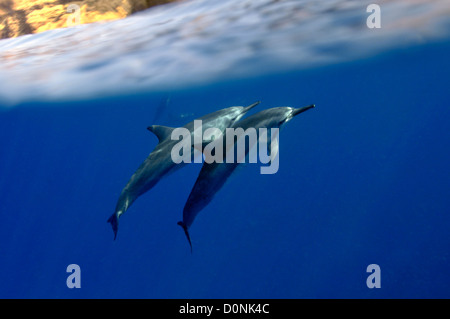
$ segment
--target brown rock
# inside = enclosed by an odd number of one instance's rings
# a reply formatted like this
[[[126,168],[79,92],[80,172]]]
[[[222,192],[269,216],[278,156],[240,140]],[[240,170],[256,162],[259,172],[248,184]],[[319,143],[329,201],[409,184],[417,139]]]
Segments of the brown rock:
[[[57,28],[68,27],[68,21],[75,22],[73,12],[67,12],[69,5],[76,4],[79,8],[79,23],[89,23],[123,18],[131,14],[148,8],[154,6],[176,1],[178,0],[84,0],[80,1],[72,0],[0,0],[0,38],[16,37],[24,34],[35,33]]]

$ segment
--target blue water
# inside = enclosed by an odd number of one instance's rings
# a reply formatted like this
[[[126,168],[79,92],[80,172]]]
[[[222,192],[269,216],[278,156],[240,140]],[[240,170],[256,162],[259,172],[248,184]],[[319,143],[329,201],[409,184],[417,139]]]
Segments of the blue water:
[[[450,298],[450,170],[449,92],[448,85],[450,42],[444,40],[389,50],[360,59],[293,71],[285,70],[172,89],[151,90],[119,95],[110,93],[72,101],[24,100],[13,107],[7,106],[0,111],[0,257],[0,298]],[[280,169],[275,175],[259,175],[259,165],[250,164],[240,169],[196,220],[191,229],[193,255],[189,250],[184,233],[175,223],[181,219],[183,207],[202,164],[192,164],[162,180],[155,188],[138,199],[121,219],[117,241],[106,219],[112,214],[119,195],[131,175],[156,145],[158,140],[145,128],[152,124],[180,126],[195,118],[224,107],[250,104],[257,100],[262,101],[257,110],[277,106],[304,106],[315,102],[316,108],[289,122],[280,134]],[[68,264],[79,264],[81,271],[81,289],[69,289],[66,284]],[[381,288],[369,289],[366,284],[368,264],[378,264],[381,269]]]

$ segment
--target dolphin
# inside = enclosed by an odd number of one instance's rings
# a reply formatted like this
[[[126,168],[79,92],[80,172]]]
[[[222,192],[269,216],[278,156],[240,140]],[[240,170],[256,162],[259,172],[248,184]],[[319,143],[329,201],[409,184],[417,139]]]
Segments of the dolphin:
[[[169,174],[182,167],[184,163],[175,164],[171,157],[171,151],[173,147],[179,141],[171,139],[171,135],[174,128],[160,125],[153,125],[146,128],[157,136],[159,142],[155,148],[148,156],[131,177],[129,181],[122,191],[116,205],[115,211],[107,221],[111,223],[114,234],[114,240],[117,236],[119,217],[127,211],[127,210],[136,199],[148,191],[156,185],[160,179]],[[202,121],[202,137],[205,130],[209,128],[216,128],[222,131],[231,126],[237,121],[241,119],[247,112],[260,103],[259,101],[245,107],[241,106],[235,106],[219,110],[196,119]],[[194,120],[183,126],[191,132],[191,138],[194,133]]]
[[[228,163],[224,161],[221,163],[216,162],[208,163],[205,161],[195,183],[185,204],[183,212],[183,220],[177,223],[183,228],[192,252],[192,245],[189,233],[189,229],[199,212],[209,204],[215,195],[222,187],[226,181],[239,165],[239,162]],[[249,128],[255,128],[257,133],[260,128],[280,128],[294,117],[299,114],[316,106],[313,104],[308,106],[299,108],[285,107],[277,107],[261,111],[242,120],[234,124],[232,128],[241,128],[245,130]],[[250,147],[246,144],[245,154],[248,154]],[[226,147],[224,147],[224,154],[226,151]],[[258,140],[260,138],[258,133]],[[236,144],[236,140],[233,142]]]

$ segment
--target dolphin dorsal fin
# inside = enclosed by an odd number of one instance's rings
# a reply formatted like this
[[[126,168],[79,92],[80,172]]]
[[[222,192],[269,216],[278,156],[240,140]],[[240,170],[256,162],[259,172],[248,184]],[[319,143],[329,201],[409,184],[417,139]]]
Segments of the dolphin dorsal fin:
[[[161,142],[166,139],[170,138],[171,135],[174,128],[160,125],[154,125],[147,127],[148,130],[156,135],[159,141],[160,142]]]

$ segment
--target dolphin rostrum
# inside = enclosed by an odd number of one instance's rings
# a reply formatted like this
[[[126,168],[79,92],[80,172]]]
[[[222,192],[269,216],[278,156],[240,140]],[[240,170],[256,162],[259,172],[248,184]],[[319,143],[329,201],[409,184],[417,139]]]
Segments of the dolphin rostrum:
[[[183,210],[183,220],[178,223],[184,230],[192,252],[192,246],[188,229],[189,229],[198,213],[210,203],[214,196],[222,187],[228,178],[239,165],[239,161],[227,162],[216,162],[208,163],[205,161],[200,172],[195,184],[192,189]],[[262,128],[280,128],[295,116],[305,111],[315,107],[315,105],[298,108],[286,107],[277,107],[261,111],[242,120],[234,124],[232,128],[241,128],[246,131],[249,128],[255,128],[257,132]],[[248,154],[250,148],[246,143],[245,153]],[[236,140],[232,143],[236,144]],[[258,140],[260,138],[258,133]]]
[[[174,163],[171,157],[171,151],[177,141],[171,139],[171,134],[174,129],[170,127],[157,125],[152,125],[146,129],[155,134],[160,141],[154,149],[131,177],[129,181],[122,191],[117,202],[114,214],[107,221],[111,223],[114,233],[114,239],[116,239],[118,228],[118,220],[121,215],[124,214],[134,201],[140,196],[155,186],[162,177],[184,166],[182,162],[178,164]],[[222,131],[231,126],[237,121],[241,119],[246,113],[261,102],[256,102],[246,107],[236,106],[222,109],[199,118],[202,122],[202,133],[209,128],[216,128]],[[194,134],[194,120],[184,126],[191,134]]]

